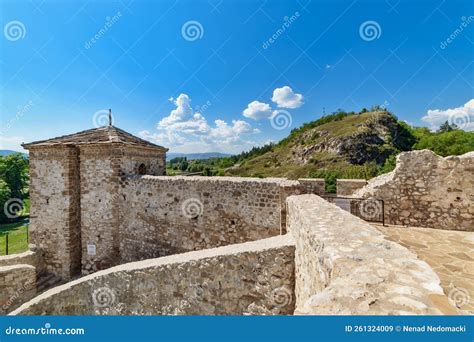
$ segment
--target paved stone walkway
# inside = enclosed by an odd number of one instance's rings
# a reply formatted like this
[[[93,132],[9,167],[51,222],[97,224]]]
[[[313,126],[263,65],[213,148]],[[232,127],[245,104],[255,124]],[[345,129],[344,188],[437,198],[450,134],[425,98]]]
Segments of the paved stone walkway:
[[[384,226],[375,223],[374,226],[387,236],[388,239],[396,242],[408,248],[431,266],[440,278],[442,286],[451,303],[460,309],[468,311],[467,314],[474,314],[474,232],[465,232],[416,227]]]

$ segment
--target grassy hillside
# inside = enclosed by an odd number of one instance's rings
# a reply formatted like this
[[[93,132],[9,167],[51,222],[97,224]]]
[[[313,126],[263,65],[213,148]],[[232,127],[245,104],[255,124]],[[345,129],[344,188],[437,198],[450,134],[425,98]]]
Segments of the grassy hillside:
[[[391,114],[382,111],[359,113],[348,113],[340,112],[306,124],[299,128],[292,131],[288,137],[277,144],[269,151],[253,158],[243,160],[237,165],[229,169],[225,172],[230,175],[249,176],[281,176],[295,179],[301,177],[312,177],[332,171],[337,173],[339,177],[350,178],[354,177],[370,178],[377,174],[379,170],[390,156],[402,150],[406,150],[410,147],[412,136],[406,134],[405,130]]]
[[[445,123],[438,132],[432,132],[425,128],[413,127],[399,120],[392,114],[380,108],[375,108],[371,111],[364,110],[358,113],[340,111],[305,124],[291,131],[289,136],[277,143],[254,148],[241,154],[223,158],[212,158],[207,160],[193,161],[178,158],[168,163],[168,173],[185,172],[202,172],[206,175],[223,175],[257,177],[284,177],[295,179],[304,177],[323,178],[327,179],[328,191],[334,191],[335,178],[362,178],[369,179],[379,174],[389,172],[394,168],[396,155],[402,151],[427,148],[442,156],[462,154],[474,150],[474,133],[462,131],[455,126]]]

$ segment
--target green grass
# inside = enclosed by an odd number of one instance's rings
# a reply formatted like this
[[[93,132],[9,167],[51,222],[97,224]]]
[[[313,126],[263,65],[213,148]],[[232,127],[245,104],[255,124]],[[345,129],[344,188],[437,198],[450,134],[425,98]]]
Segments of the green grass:
[[[0,225],[0,255],[6,255],[6,235],[8,234],[9,238],[8,253],[9,255],[23,252],[28,250],[27,233],[27,227],[25,221],[15,222],[17,223],[3,224]]]

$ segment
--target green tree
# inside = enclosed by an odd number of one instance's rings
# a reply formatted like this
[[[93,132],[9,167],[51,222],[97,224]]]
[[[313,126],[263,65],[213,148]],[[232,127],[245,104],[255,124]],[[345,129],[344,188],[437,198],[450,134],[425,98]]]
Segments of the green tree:
[[[27,191],[28,181],[28,160],[21,153],[17,153],[6,156],[0,158],[0,177],[8,186],[11,192],[11,197],[18,198],[22,199]]]
[[[441,125],[438,130],[437,133],[441,133],[450,132],[459,129],[457,125],[453,123],[451,124],[447,121]]]
[[[4,209],[5,203],[9,200],[11,195],[11,191],[6,182],[0,179],[0,222],[5,222],[7,218],[5,214],[5,210]]]
[[[429,149],[441,156],[456,155],[460,155],[474,150],[474,132],[467,132],[457,129],[448,132],[432,133],[426,133],[426,131],[421,131],[420,138],[418,142],[414,145],[414,149]]]
[[[185,159],[181,161],[179,165],[179,169],[182,171],[186,171],[189,165],[189,164],[186,158]]]

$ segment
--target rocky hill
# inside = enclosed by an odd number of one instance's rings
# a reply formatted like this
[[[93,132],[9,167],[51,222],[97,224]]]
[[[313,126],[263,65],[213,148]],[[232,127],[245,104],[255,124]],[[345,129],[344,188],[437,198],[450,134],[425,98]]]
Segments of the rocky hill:
[[[358,173],[364,170],[371,174],[354,175],[369,178],[375,175],[376,169],[382,167],[390,157],[401,151],[410,150],[414,142],[414,138],[406,128],[392,115],[385,111],[374,111],[361,113],[338,113],[321,118],[292,131],[288,137],[277,144],[267,152],[255,157],[244,160],[225,171],[229,175],[252,176],[282,176],[292,178],[315,176],[314,173],[323,170]]]

